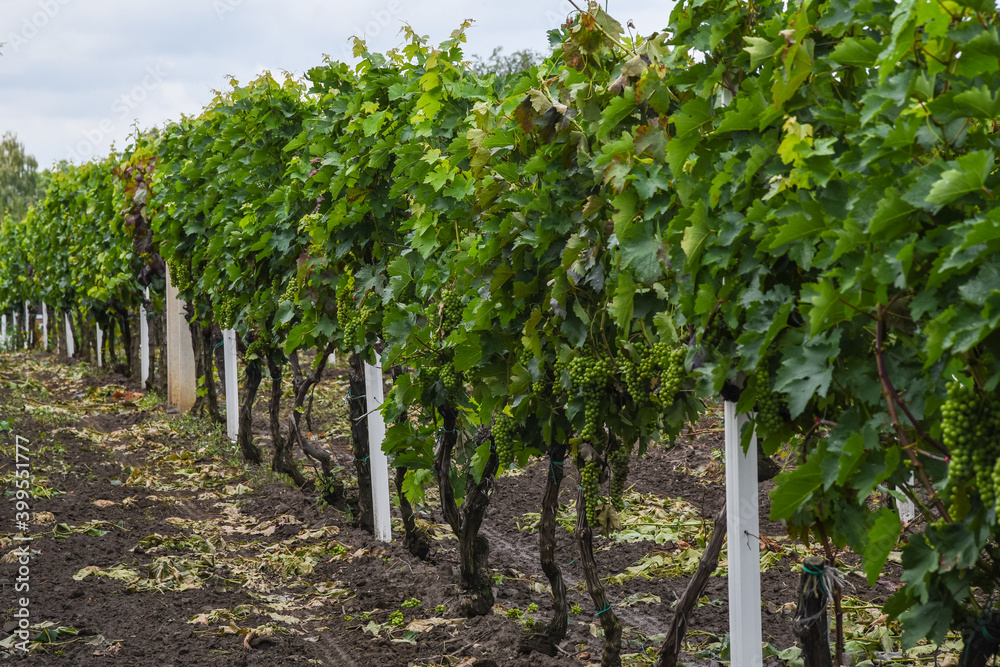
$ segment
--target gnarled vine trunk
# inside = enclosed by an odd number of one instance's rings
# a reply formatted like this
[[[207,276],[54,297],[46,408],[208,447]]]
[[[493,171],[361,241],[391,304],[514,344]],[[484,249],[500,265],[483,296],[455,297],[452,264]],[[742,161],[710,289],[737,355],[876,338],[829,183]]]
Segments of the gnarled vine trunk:
[[[430,549],[430,540],[425,530],[417,526],[412,506],[404,492],[404,482],[407,468],[400,466],[395,468],[395,485],[400,504],[400,509],[404,527],[404,546],[412,555],[422,560],[426,558]]]
[[[366,395],[366,387],[363,358],[355,353],[349,360],[349,415],[351,422],[352,445],[358,486],[358,510],[357,523],[368,532],[374,535],[374,519],[370,462],[368,453],[369,437],[366,415],[367,410]]]
[[[495,449],[491,446],[491,454],[480,479],[476,482],[471,465],[466,472],[466,493],[461,509],[457,506],[451,481],[452,454],[458,441],[457,410],[448,404],[441,408],[443,425],[435,468],[444,516],[458,540],[460,560],[460,610],[469,617],[485,615],[491,612],[494,601],[488,563],[489,551],[489,541],[479,533],[488,505],[495,477],[499,464]],[[475,436],[476,447],[492,439],[492,427],[483,425]]]
[[[307,376],[303,374],[299,360],[297,351],[293,351],[289,359],[293,372],[294,403],[289,418],[289,440],[298,443],[304,453],[310,458],[320,463],[324,478],[329,478],[332,471],[331,457],[329,453],[319,448],[310,441],[303,431],[301,425],[302,409],[312,387],[319,383],[325,369],[330,352],[334,348],[331,342],[325,349],[320,352],[312,373]]]
[[[549,448],[549,467],[542,504],[539,528],[539,545],[541,566],[550,583],[553,597],[553,615],[549,622],[539,631],[525,636],[520,643],[519,651],[526,653],[536,651],[554,656],[557,652],[557,645],[565,638],[568,625],[568,612],[566,587],[555,556],[556,542],[556,518],[558,510],[558,499],[564,474],[563,465],[567,447],[563,444],[556,444]]]
[[[690,580],[684,592],[674,608],[674,613],[658,658],[657,667],[676,667],[681,646],[686,633],[689,616],[702,595],[712,573],[717,568],[721,551],[727,532],[727,511],[725,503],[714,519],[713,532],[700,559],[695,573]]]
[[[245,460],[255,465],[262,465],[262,452],[253,439],[252,426],[252,412],[262,377],[261,359],[254,359],[246,363],[246,381],[240,401],[238,443]]]
[[[605,635],[601,663],[602,667],[620,667],[622,663],[620,655],[621,649],[622,628],[621,623],[608,601],[599,577],[593,550],[593,531],[587,520],[586,511],[586,501],[581,488],[577,497],[577,523],[576,528],[581,562],[588,591],[594,604]]]
[[[281,368],[272,358],[271,349],[265,354],[271,379],[271,392],[269,404],[269,418],[274,450],[272,461],[272,470],[280,474],[288,474],[297,486],[302,487],[306,485],[307,481],[293,457],[289,440],[282,436],[280,422],[280,404],[282,392],[281,383]]]

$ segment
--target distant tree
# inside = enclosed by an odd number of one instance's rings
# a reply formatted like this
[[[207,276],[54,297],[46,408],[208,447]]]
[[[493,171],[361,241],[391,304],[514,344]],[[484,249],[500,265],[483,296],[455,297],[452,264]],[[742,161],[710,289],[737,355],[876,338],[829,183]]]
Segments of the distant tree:
[[[24,145],[18,141],[14,133],[6,132],[0,142],[0,218],[8,214],[16,219],[23,218],[28,208],[38,199],[39,179],[36,159],[26,153]]]
[[[492,54],[485,59],[478,55],[474,55],[470,64],[470,69],[476,74],[481,76],[492,73],[501,76],[507,76],[529,70],[533,66],[543,61],[546,56],[542,53],[527,49],[516,51],[507,56],[502,53],[503,47],[499,46],[494,48]]]

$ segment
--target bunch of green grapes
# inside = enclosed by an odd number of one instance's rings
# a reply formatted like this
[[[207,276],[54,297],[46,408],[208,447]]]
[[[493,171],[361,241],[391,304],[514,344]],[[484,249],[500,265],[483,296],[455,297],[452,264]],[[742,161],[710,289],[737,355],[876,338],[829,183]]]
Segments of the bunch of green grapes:
[[[781,427],[784,421],[781,415],[783,403],[778,393],[770,390],[770,373],[766,360],[761,362],[756,372],[757,382],[757,409],[756,424],[764,434],[773,432]]]
[[[463,310],[462,298],[452,290],[448,289],[442,292],[441,307],[441,324],[446,333],[454,329],[461,323]]]
[[[993,474],[997,460],[1000,460],[1000,395],[994,393],[981,397],[982,409],[980,419],[976,426],[976,440],[978,444],[973,459],[976,468],[977,482],[981,497],[987,508],[994,508],[997,501],[996,485],[993,480]]]
[[[215,315],[220,328],[225,329],[234,329],[237,313],[237,306],[236,299],[229,295],[225,295],[219,304],[214,309]]]
[[[980,497],[988,510],[996,506],[1000,477],[997,461],[1000,454],[1000,396],[977,392],[974,387],[964,385],[956,381],[948,384],[947,398],[941,409],[943,440],[950,452],[949,467],[949,486],[951,490],[952,512],[960,515],[959,506],[960,488],[967,482],[974,481]]]
[[[1000,497],[1000,458],[998,458],[995,463],[993,468],[991,481],[993,486],[994,494],[994,503],[997,497]],[[1000,524],[1000,514],[998,514],[997,519],[998,524]]]
[[[572,359],[569,363],[570,376],[574,387],[580,390],[584,399],[585,413],[585,425],[579,436],[585,440],[592,441],[596,439],[600,425],[601,407],[607,399],[606,390],[611,374],[611,363],[606,359],[597,359],[593,357],[581,355]]]
[[[249,358],[254,355],[262,358],[265,345],[265,341],[261,338],[259,338],[251,342],[246,351],[245,358]]]
[[[374,311],[371,307],[366,306],[356,309],[354,303],[354,291],[355,283],[354,276],[350,276],[345,286],[337,292],[337,306],[338,318],[343,334],[345,345],[349,347],[363,344],[363,338],[367,328],[367,324]]]
[[[595,460],[591,460],[586,462],[581,471],[581,484],[584,494],[584,499],[586,503],[586,516],[588,524],[592,526],[597,526],[597,509],[600,499],[600,467],[599,462]]]
[[[202,281],[205,264],[206,263],[202,262],[197,264],[192,264],[191,269],[191,275],[190,282],[192,286],[196,286],[200,282]]]
[[[653,352],[659,355],[659,365],[661,369],[659,380],[659,391],[650,396],[653,403],[662,408],[672,405],[682,385],[685,375],[684,363],[686,352],[682,346],[672,350],[657,351],[655,347]]]
[[[971,480],[974,475],[973,456],[975,449],[973,439],[979,411],[979,402],[973,387],[963,385],[957,382],[950,382],[947,388],[947,398],[941,409],[943,442],[950,452],[949,467],[949,486],[952,491],[953,509],[958,496],[958,489],[963,483]]]
[[[420,368],[419,375],[419,379],[422,392],[425,393],[441,378],[441,368],[437,366],[425,365]]]
[[[610,487],[610,492],[611,502],[617,511],[622,511],[624,507],[623,495],[628,474],[631,455],[630,449],[623,444],[619,444],[609,455],[609,461],[612,473],[612,477]]]
[[[189,261],[185,258],[177,256],[175,261],[169,266],[171,283],[178,291],[183,292],[187,290],[191,287],[191,274]]]
[[[515,420],[505,413],[501,413],[496,419],[493,425],[492,431],[493,439],[498,459],[500,470],[508,469],[514,461],[515,429]]]
[[[439,372],[441,380],[446,390],[451,394],[455,394],[461,386],[461,377],[459,373],[451,362],[445,362],[440,368]]]
[[[721,316],[716,316],[713,320],[712,326],[702,332],[701,340],[703,348],[708,349],[716,348],[725,340],[730,336],[730,332],[722,320]]]
[[[626,390],[638,407],[643,407],[649,402],[650,388],[649,379],[643,375],[641,368],[647,357],[645,345],[639,344],[634,348],[641,362],[637,364],[625,353],[619,355],[618,365]]]
[[[285,291],[278,301],[279,304],[285,301],[290,301],[294,303],[296,301],[298,294],[298,281],[293,278],[289,283]]]

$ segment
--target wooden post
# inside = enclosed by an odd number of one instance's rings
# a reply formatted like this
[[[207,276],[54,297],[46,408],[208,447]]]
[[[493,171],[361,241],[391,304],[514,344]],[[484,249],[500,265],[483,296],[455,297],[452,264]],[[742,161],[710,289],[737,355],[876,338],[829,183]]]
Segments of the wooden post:
[[[799,593],[795,615],[793,621],[793,628],[800,642],[803,653],[804,667],[833,667],[829,639],[829,623],[827,613],[827,603],[830,596],[825,581],[825,561],[819,557],[811,556],[805,558],[799,586]]]
[[[97,364],[98,368],[101,368],[103,364],[102,347],[103,349],[103,332],[99,324],[100,323],[95,324],[96,330]]]
[[[147,314],[143,301],[141,302],[139,311],[140,327],[140,374],[142,387],[145,388],[149,375],[150,366],[149,343],[149,334]],[[149,297],[149,290],[147,286],[144,293],[147,300]]]
[[[75,356],[75,344],[70,316],[68,312],[65,315],[65,324],[67,348],[67,354],[70,359]]]
[[[368,413],[369,451],[372,486],[374,525],[375,536],[379,541],[391,542],[391,528],[388,475],[388,462],[382,447],[386,429],[384,419],[379,409],[384,401],[383,390],[383,378],[381,362],[373,366],[365,362],[365,373],[367,408]]]
[[[728,578],[731,655],[731,667],[759,667],[763,664],[760,580],[759,527],[756,435],[752,437],[746,454],[741,447],[741,427],[749,420],[745,414],[737,415],[735,403],[726,400],[724,406],[727,516],[729,573]]]
[[[222,331],[224,347],[225,391],[226,395],[227,427],[228,436],[234,442],[238,440],[239,426],[239,403],[237,373],[237,355],[236,334],[235,330],[227,329]]]
[[[47,305],[43,301],[42,306],[42,329],[43,351],[48,351],[48,320]]]
[[[31,333],[33,328],[29,320],[29,303],[26,299],[24,303],[24,320],[25,332],[24,349],[28,349],[31,338]]]
[[[170,273],[168,265],[166,285],[166,313],[168,390],[167,402],[183,412],[190,410],[195,403],[197,390],[196,368],[190,330],[183,312],[184,304],[178,297],[178,289],[170,282]]]

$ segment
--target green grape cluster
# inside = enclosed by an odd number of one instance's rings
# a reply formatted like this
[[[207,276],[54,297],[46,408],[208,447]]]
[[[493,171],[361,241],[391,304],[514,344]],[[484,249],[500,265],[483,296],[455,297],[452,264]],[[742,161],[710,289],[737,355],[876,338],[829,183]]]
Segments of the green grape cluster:
[[[770,372],[765,361],[756,370],[758,392],[756,424],[764,434],[780,429],[784,421],[781,415],[783,403],[779,395],[770,389]]]
[[[446,390],[451,394],[456,393],[461,385],[461,378],[459,373],[451,362],[445,362],[440,368],[440,378]]]
[[[171,283],[178,291],[183,292],[189,289],[192,283],[191,278],[191,273],[189,261],[185,258],[177,257],[175,262],[171,263],[170,267],[170,275]]]
[[[976,425],[976,435],[977,447],[973,459],[977,474],[977,484],[982,499],[987,508],[995,508],[999,496],[997,485],[994,480],[994,475],[997,460],[1000,460],[1000,395],[995,393],[981,397],[982,408],[980,421]]]
[[[225,295],[219,304],[215,306],[214,311],[217,322],[222,329],[230,329],[234,328],[238,310],[236,300],[233,296]]]
[[[951,491],[952,512],[959,516],[960,488],[967,483],[972,481],[984,505],[989,509],[995,508],[1000,484],[1000,468],[997,464],[1000,453],[1000,396],[977,392],[974,387],[964,385],[956,381],[948,384],[947,398],[941,409],[943,441],[950,452],[949,467],[949,487]]]
[[[606,390],[611,374],[611,363],[606,359],[598,359],[588,356],[579,356],[573,358],[569,363],[570,376],[574,387],[579,388],[584,398],[585,414],[585,425],[579,436],[585,440],[592,441],[596,439],[600,425],[601,407],[607,399]]]
[[[370,318],[374,311],[371,307],[364,306],[358,311],[356,316],[349,317],[346,322],[342,322],[345,343],[349,345],[359,345],[363,344],[364,335],[367,330],[367,325]]]
[[[597,460],[586,461],[581,472],[581,484],[584,494],[584,499],[586,503],[586,516],[588,524],[592,526],[597,526],[597,509],[600,498],[600,466]]]
[[[251,342],[246,351],[245,356],[248,358],[254,355],[261,357],[263,356],[263,352],[265,345],[263,340],[259,338]]]
[[[493,425],[492,433],[499,464],[501,470],[509,468],[513,462],[514,458],[515,432],[515,424],[514,419],[502,412],[496,419]]]
[[[441,378],[441,367],[427,365],[422,367],[421,366],[419,377],[421,389],[424,394]]]
[[[675,349],[659,352],[659,362],[661,370],[659,380],[660,384],[659,391],[649,397],[658,407],[662,408],[672,405],[682,385],[685,375],[684,363],[686,352],[682,346]],[[653,352],[656,354],[656,347]]]
[[[969,481],[973,475],[973,431],[977,417],[977,401],[974,389],[953,381],[947,387],[947,398],[941,409],[943,442],[950,452],[949,467],[949,485],[953,492],[953,504],[956,499],[958,487],[964,482]]]
[[[452,290],[445,290],[442,292],[441,319],[442,327],[446,332],[456,328],[461,323],[463,310],[463,304],[460,296]]]
[[[639,365],[633,362],[628,356],[622,355],[618,362],[620,374],[625,384],[626,390],[637,406],[641,408],[648,404],[650,393],[650,385],[647,378],[642,377]],[[645,359],[642,355],[643,350],[637,350],[640,354],[640,358]]]
[[[373,308],[366,306],[356,309],[354,303],[354,294],[355,280],[351,275],[343,289],[338,290],[337,299],[337,306],[338,318],[343,334],[345,346],[354,346],[363,344],[363,339],[367,329],[367,324],[374,312]],[[297,283],[293,282],[293,286],[297,289]]]
[[[297,280],[293,279],[289,283],[285,291],[278,301],[279,304],[284,301],[290,301],[294,303],[296,301],[298,294],[298,285]]]
[[[538,400],[544,400],[549,397],[548,384],[544,378],[540,380],[536,381],[532,384],[532,397]]]
[[[609,454],[609,461],[612,473],[610,488],[610,493],[611,501],[616,510],[620,512],[624,509],[623,495],[628,474],[631,455],[630,449],[621,444]]]
[[[666,342],[661,341],[655,344],[651,349],[644,345],[639,346],[637,350],[640,359],[639,368],[640,379],[649,380],[657,376],[662,369],[662,360],[669,355],[669,348]]]
[[[712,326],[702,332],[701,340],[703,348],[708,349],[716,348],[725,340],[730,336],[730,332],[722,321],[722,318],[717,316],[714,319]]]

